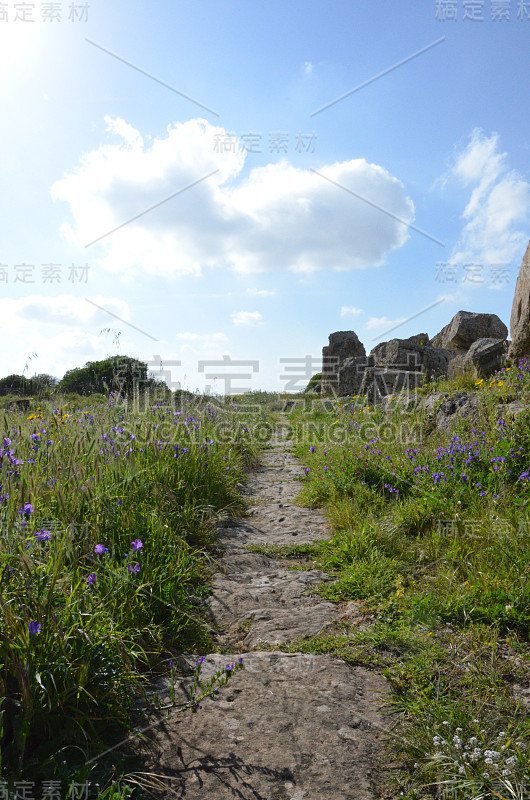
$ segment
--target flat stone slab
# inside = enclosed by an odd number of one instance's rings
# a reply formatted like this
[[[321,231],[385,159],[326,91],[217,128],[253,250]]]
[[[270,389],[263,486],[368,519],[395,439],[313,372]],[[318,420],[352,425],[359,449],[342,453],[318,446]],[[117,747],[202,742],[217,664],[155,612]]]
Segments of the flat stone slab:
[[[275,652],[252,652],[243,654],[245,668],[234,674],[227,686],[221,687],[218,700],[206,699],[197,713],[176,713],[169,722],[164,720],[151,731],[152,746],[147,770],[164,776],[168,797],[190,800],[223,800],[227,798],[249,800],[376,800],[385,769],[379,759],[385,732],[393,723],[388,713],[382,710],[386,689],[386,682],[374,673],[329,657]],[[205,678],[232,660],[229,656],[212,655],[207,657],[202,673]],[[176,688],[177,702],[186,702],[186,681]]]
[[[208,606],[216,625],[224,630],[233,641],[240,637],[240,646],[250,648],[263,644],[279,644],[318,634],[330,619],[336,616],[336,608],[332,603],[311,597],[307,591],[330,578],[320,570],[302,571],[275,570],[271,568],[253,572],[246,572],[229,576],[215,575],[213,581],[213,594],[208,601]]]

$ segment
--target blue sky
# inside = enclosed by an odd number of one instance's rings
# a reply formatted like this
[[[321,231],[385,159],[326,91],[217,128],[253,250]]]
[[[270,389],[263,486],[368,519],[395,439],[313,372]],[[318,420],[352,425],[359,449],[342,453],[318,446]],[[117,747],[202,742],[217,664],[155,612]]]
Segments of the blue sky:
[[[289,388],[303,388],[307,367],[279,359],[318,358],[331,331],[354,329],[369,352],[379,341],[425,332],[432,336],[459,310],[495,312],[508,325],[517,272],[530,236],[530,152],[527,75],[530,71],[530,2],[395,0],[332,2],[250,3],[202,0],[190,2],[36,2],[27,4],[25,22],[17,0],[8,0],[0,11],[1,108],[0,145],[0,298],[3,342],[0,374],[47,372],[60,377],[68,369],[119,352],[163,365],[172,381],[191,389],[283,389],[296,374]],[[235,360],[259,362],[252,367],[198,366],[199,361],[218,361],[226,355]],[[221,375],[253,374],[228,384]]]

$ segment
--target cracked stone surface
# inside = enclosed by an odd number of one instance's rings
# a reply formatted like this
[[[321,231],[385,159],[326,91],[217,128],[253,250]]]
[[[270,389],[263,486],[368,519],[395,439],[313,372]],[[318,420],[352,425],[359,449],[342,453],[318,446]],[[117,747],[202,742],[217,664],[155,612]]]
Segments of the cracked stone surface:
[[[289,545],[329,538],[331,532],[321,512],[295,505],[303,469],[289,451],[280,431],[270,450],[264,453],[263,465],[251,475],[246,490],[253,504],[245,521],[228,520],[219,531],[220,556],[208,608],[219,646],[230,655],[210,654],[201,672],[204,679],[242,653],[245,668],[235,673],[227,686],[221,689],[217,700],[205,699],[199,712],[174,713],[170,720],[160,720],[150,736],[149,767],[168,787],[160,796],[193,800],[236,798],[244,800],[372,800],[382,797],[383,773],[381,762],[384,733],[393,724],[384,700],[388,690],[386,681],[374,672],[322,655],[260,651],[261,646],[290,642],[314,635],[338,619],[362,624],[363,612],[359,603],[333,604],[314,595],[315,586],[330,579],[321,569],[293,570],[264,555],[247,551],[249,545]],[[177,702],[185,702],[189,680],[184,678],[176,688]],[[167,694],[168,682],[162,680],[157,690]]]

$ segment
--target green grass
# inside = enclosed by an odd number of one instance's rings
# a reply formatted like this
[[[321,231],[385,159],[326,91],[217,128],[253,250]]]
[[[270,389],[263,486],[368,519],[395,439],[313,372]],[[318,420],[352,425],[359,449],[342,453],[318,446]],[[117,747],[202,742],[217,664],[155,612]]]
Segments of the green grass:
[[[451,393],[473,389],[482,400],[478,421],[461,420],[448,434],[437,431],[430,416],[417,410],[408,415],[396,404],[386,414],[358,399],[314,408],[311,414],[295,410],[291,416],[297,452],[307,470],[301,498],[308,505],[324,507],[335,532],[333,539],[312,550],[313,557],[336,581],[319,586],[318,594],[333,601],[357,600],[365,621],[360,627],[341,623],[321,636],[291,645],[287,649],[327,653],[383,671],[392,686],[394,706],[401,718],[399,746],[405,766],[398,788],[410,800],[438,795],[463,800],[482,797],[524,798],[530,797],[529,766],[530,726],[528,713],[512,686],[527,685],[530,663],[530,438],[529,413],[498,423],[498,405],[516,399],[528,406],[530,398],[530,374],[527,362],[501,371],[488,381],[477,381],[469,374],[430,388]]]
[[[184,651],[205,652],[211,639],[201,611],[210,573],[209,545],[215,540],[215,523],[221,516],[241,514],[245,505],[239,490],[248,468],[256,463],[260,445],[252,436],[253,423],[266,419],[200,400],[187,410],[158,405],[139,413],[95,399],[33,403],[30,412],[0,413],[0,527],[0,777],[61,780],[83,773],[83,764],[128,730],[132,704],[155,675],[165,672],[171,655]]]

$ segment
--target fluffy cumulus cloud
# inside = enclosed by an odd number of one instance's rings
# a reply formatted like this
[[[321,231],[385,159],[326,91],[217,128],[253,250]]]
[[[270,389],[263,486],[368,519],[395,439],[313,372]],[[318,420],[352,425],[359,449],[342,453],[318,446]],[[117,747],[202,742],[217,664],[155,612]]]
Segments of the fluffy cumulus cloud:
[[[350,269],[381,265],[390,252],[404,245],[415,211],[402,183],[379,166],[358,158],[319,167],[318,173],[292,166],[286,159],[253,169],[243,177],[246,152],[238,147],[226,147],[227,131],[200,118],[169,126],[166,135],[146,143],[138,131],[122,119],[105,118],[112,141],[85,155],[77,169],[52,186],[52,198],[68,202],[72,220],[63,224],[63,233],[70,241],[95,248],[105,268],[131,275],[139,272],[165,276],[195,274],[208,267],[231,268],[245,273],[281,269],[304,273],[322,269]]]
[[[263,318],[261,312],[239,311],[231,314],[231,319],[236,326],[247,327],[255,327],[263,324]]]
[[[478,129],[473,132],[466,148],[458,154],[445,180],[456,179],[471,193],[463,214],[465,224],[451,260],[455,262],[482,265],[485,269],[495,265],[508,265],[520,256],[524,250],[528,240],[527,232],[530,208],[530,185],[516,172],[509,168],[507,153],[500,151],[497,134],[487,136]]]

